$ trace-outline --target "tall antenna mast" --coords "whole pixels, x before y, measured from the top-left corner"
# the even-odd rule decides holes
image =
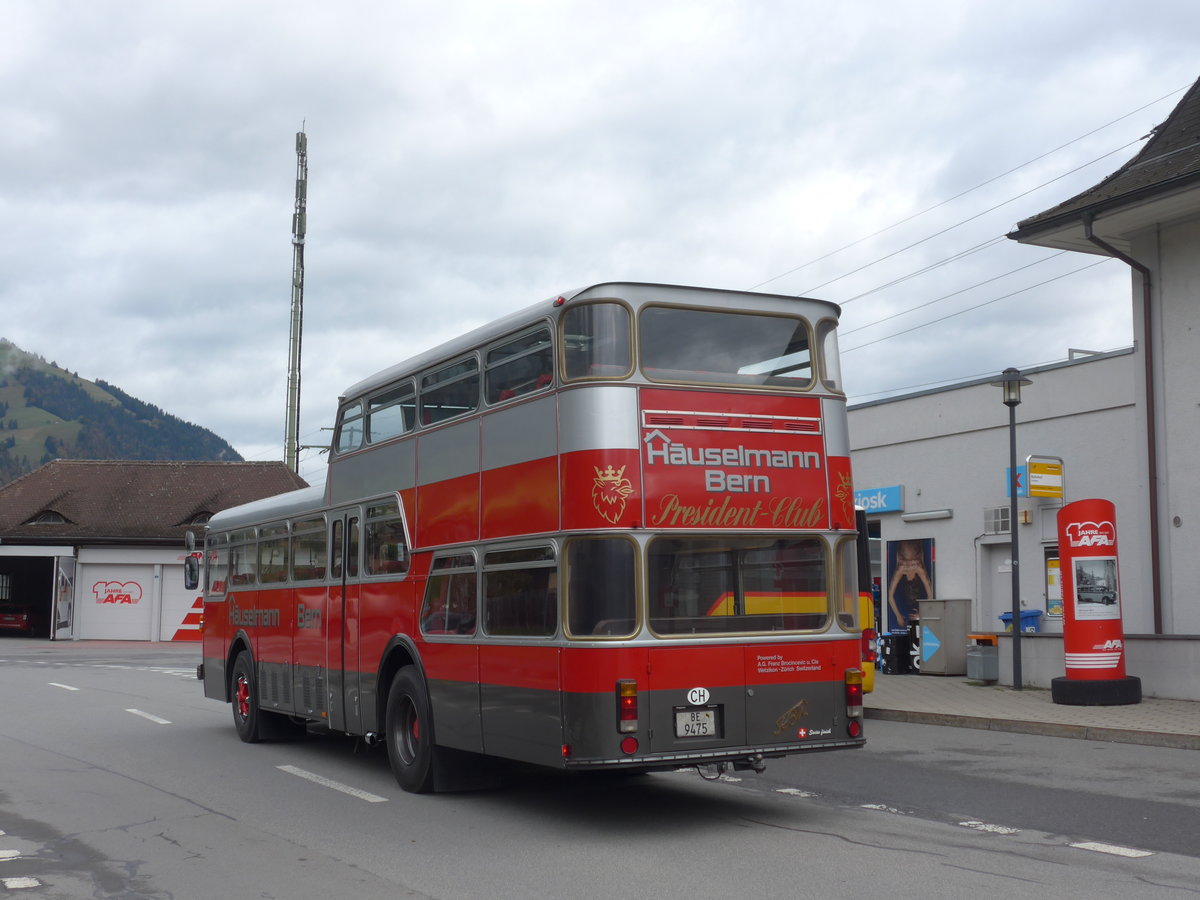
[[[302,122],[302,131],[296,134],[297,170],[295,192],[295,208],[293,218],[293,273],[292,280],[286,427],[285,436],[285,463],[294,473],[299,471],[299,410],[301,375],[300,371],[303,317],[304,263],[304,248],[306,229],[307,161],[307,138]]]

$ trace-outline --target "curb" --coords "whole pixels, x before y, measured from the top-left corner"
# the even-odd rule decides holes
[[[1176,749],[1200,750],[1200,735],[1161,733],[1093,726],[1059,724],[972,716],[884,709],[866,708],[864,712],[865,718],[920,724],[1026,734],[1161,747]]]

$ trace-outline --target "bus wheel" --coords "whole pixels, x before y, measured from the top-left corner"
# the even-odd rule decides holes
[[[405,666],[395,675],[388,695],[385,724],[389,761],[396,780],[404,790],[413,793],[427,793],[433,789],[433,745],[432,720],[428,696],[423,679],[413,666]]]
[[[231,689],[234,724],[239,737],[243,742],[252,743],[260,741],[262,737],[257,699],[257,688],[255,679],[253,659],[249,652],[244,650],[236,657],[232,672]]]

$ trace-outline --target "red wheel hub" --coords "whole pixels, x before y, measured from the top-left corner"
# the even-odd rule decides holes
[[[250,712],[250,696],[249,683],[244,675],[238,675],[236,680],[235,699],[238,715],[243,718],[248,717]]]

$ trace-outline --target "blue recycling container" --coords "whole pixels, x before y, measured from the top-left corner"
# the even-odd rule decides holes
[[[1020,615],[1020,628],[1023,633],[1035,632],[1040,632],[1040,622],[1042,614],[1041,610],[1021,610]],[[999,616],[1005,627],[1005,631],[1011,632],[1012,628],[1012,616],[1011,612],[1005,612]]]

